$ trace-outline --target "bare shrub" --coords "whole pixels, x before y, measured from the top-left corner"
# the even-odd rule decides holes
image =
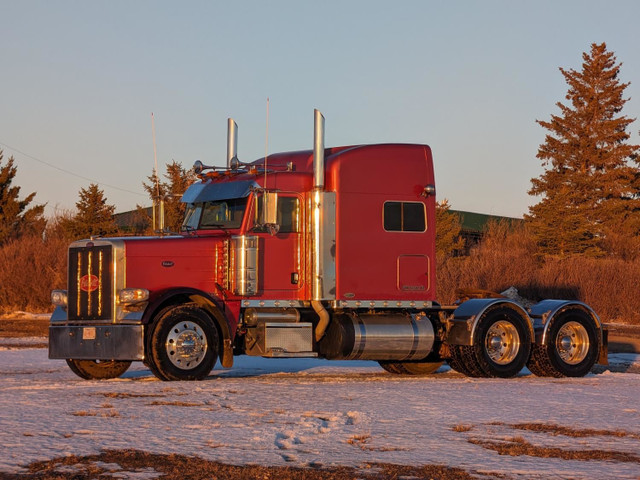
[[[450,303],[456,300],[456,290],[460,288],[474,288],[500,292],[511,286],[515,286],[523,297],[536,301],[548,298],[558,298],[583,301],[592,307],[604,322],[613,321],[630,324],[640,324],[640,298],[637,294],[637,287],[640,283],[640,259],[626,260],[611,257],[597,258],[578,256],[564,258],[548,257],[543,258],[538,255],[533,237],[525,226],[512,228],[505,224],[498,223],[490,225],[482,242],[465,257],[451,258],[438,266],[437,273],[438,298],[441,302]]]
[[[35,312],[45,312],[51,310],[50,301],[50,291],[55,288],[66,288],[66,255],[68,240],[57,236],[48,237],[44,239],[36,234],[10,241],[0,247],[0,307],[0,314],[18,310],[25,310]]]

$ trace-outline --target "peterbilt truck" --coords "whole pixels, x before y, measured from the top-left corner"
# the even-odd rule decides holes
[[[68,289],[52,291],[53,311],[49,332],[49,358],[66,360],[72,371],[84,379],[114,378],[124,373],[133,361],[141,361],[161,380],[199,380],[208,376],[218,360],[224,369],[232,367],[235,355],[374,360],[392,374],[418,375],[433,373],[446,361],[454,370],[473,377],[514,377],[526,366],[537,376],[584,376],[596,362],[606,363],[606,331],[594,311],[583,303],[571,300],[544,300],[528,309],[508,298],[474,298],[444,306],[436,300],[435,225],[435,185],[431,149],[425,144],[378,144],[324,148],[324,117],[317,109],[314,113],[313,149],[270,155],[246,164],[237,158],[237,125],[229,118],[226,167],[207,166],[197,161],[194,168],[199,178],[181,197],[187,209],[180,233],[148,237],[92,238],[73,242],[68,249]]]

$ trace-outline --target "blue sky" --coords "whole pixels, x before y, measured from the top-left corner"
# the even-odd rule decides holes
[[[266,98],[270,99],[268,152],[312,148],[313,108],[319,108],[326,116],[326,146],[392,142],[428,143],[433,148],[439,200],[447,198],[455,209],[519,217],[537,200],[527,194],[531,179],[544,171],[535,154],[546,132],[534,122],[558,112],[555,103],[564,100],[566,85],[557,67],[580,68],[582,54],[593,42],[605,42],[623,63],[621,79],[631,84],[624,113],[633,118],[640,116],[640,2],[634,1],[541,1],[234,1],[68,1],[0,0],[0,149],[16,158],[22,197],[37,191],[36,202],[47,203],[47,214],[74,208],[80,188],[99,181],[109,202],[121,212],[149,202],[141,186],[154,167],[150,112],[154,112],[159,165],[175,159],[190,167],[195,159],[222,166],[226,151],[226,118],[231,116],[239,123],[239,159],[249,162],[265,154]],[[639,121],[632,124],[632,140],[638,143]],[[79,178],[36,161],[32,157],[85,178]]]

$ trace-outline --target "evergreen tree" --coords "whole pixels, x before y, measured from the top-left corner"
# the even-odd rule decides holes
[[[3,153],[0,149],[0,246],[8,241],[26,234],[36,233],[41,234],[44,230],[46,222],[43,217],[44,209],[45,205],[36,205],[28,208],[35,196],[35,192],[30,194],[23,200],[19,200],[20,186],[11,186],[13,180],[17,172],[17,168],[14,164],[14,158],[10,157],[5,165],[3,165]]]
[[[154,202],[154,205],[159,205],[161,199],[164,200],[164,210],[165,228],[171,231],[179,231],[183,220],[186,206],[181,201],[181,197],[190,184],[194,182],[196,178],[192,169],[186,170],[180,162],[173,161],[166,165],[165,181],[161,181],[157,176],[157,172],[154,171],[152,175],[148,177],[149,183],[143,183],[143,186]],[[155,215],[159,215],[158,210]]]
[[[114,234],[118,232],[118,228],[113,217],[115,206],[108,205],[103,191],[99,189],[97,184],[91,183],[88,188],[82,188],[79,192],[79,199],[76,203],[77,213],[70,218],[61,219],[65,231],[74,238],[96,236],[104,236]]]
[[[640,231],[639,171],[636,165],[640,146],[630,144],[627,127],[635,120],[620,114],[627,100],[622,96],[629,83],[619,82],[620,65],[612,52],[607,51],[606,44],[593,43],[589,53],[583,53],[582,71],[560,69],[569,87],[566,95],[569,105],[557,102],[561,115],[552,115],[550,121],[537,121],[548,133],[537,154],[546,170],[540,177],[533,179],[529,194],[543,197],[539,203],[531,207],[527,218],[543,253],[564,256],[578,254],[597,256],[607,253],[615,253],[620,241],[610,241],[621,228],[630,235],[636,236]]]
[[[448,258],[454,255],[458,251],[464,248],[464,241],[460,234],[461,230],[461,225],[460,218],[456,215],[450,212],[450,206],[447,199],[436,203],[436,257],[438,263],[442,263]]]

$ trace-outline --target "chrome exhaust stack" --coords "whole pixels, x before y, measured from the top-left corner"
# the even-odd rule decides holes
[[[324,187],[324,127],[325,118],[317,108],[314,111],[314,136],[313,159],[314,181],[314,189],[322,190]]]
[[[335,259],[332,255],[332,247],[335,243],[335,193],[324,191],[325,164],[324,131],[324,118],[320,111],[315,108],[314,113],[313,182],[314,187],[310,201],[312,242],[312,293],[311,304],[320,319],[315,329],[315,338],[317,342],[323,337],[330,322],[329,314],[321,302],[323,300],[335,300]]]
[[[227,151],[227,168],[231,168],[232,159],[237,157],[237,124],[232,118],[228,118]]]

